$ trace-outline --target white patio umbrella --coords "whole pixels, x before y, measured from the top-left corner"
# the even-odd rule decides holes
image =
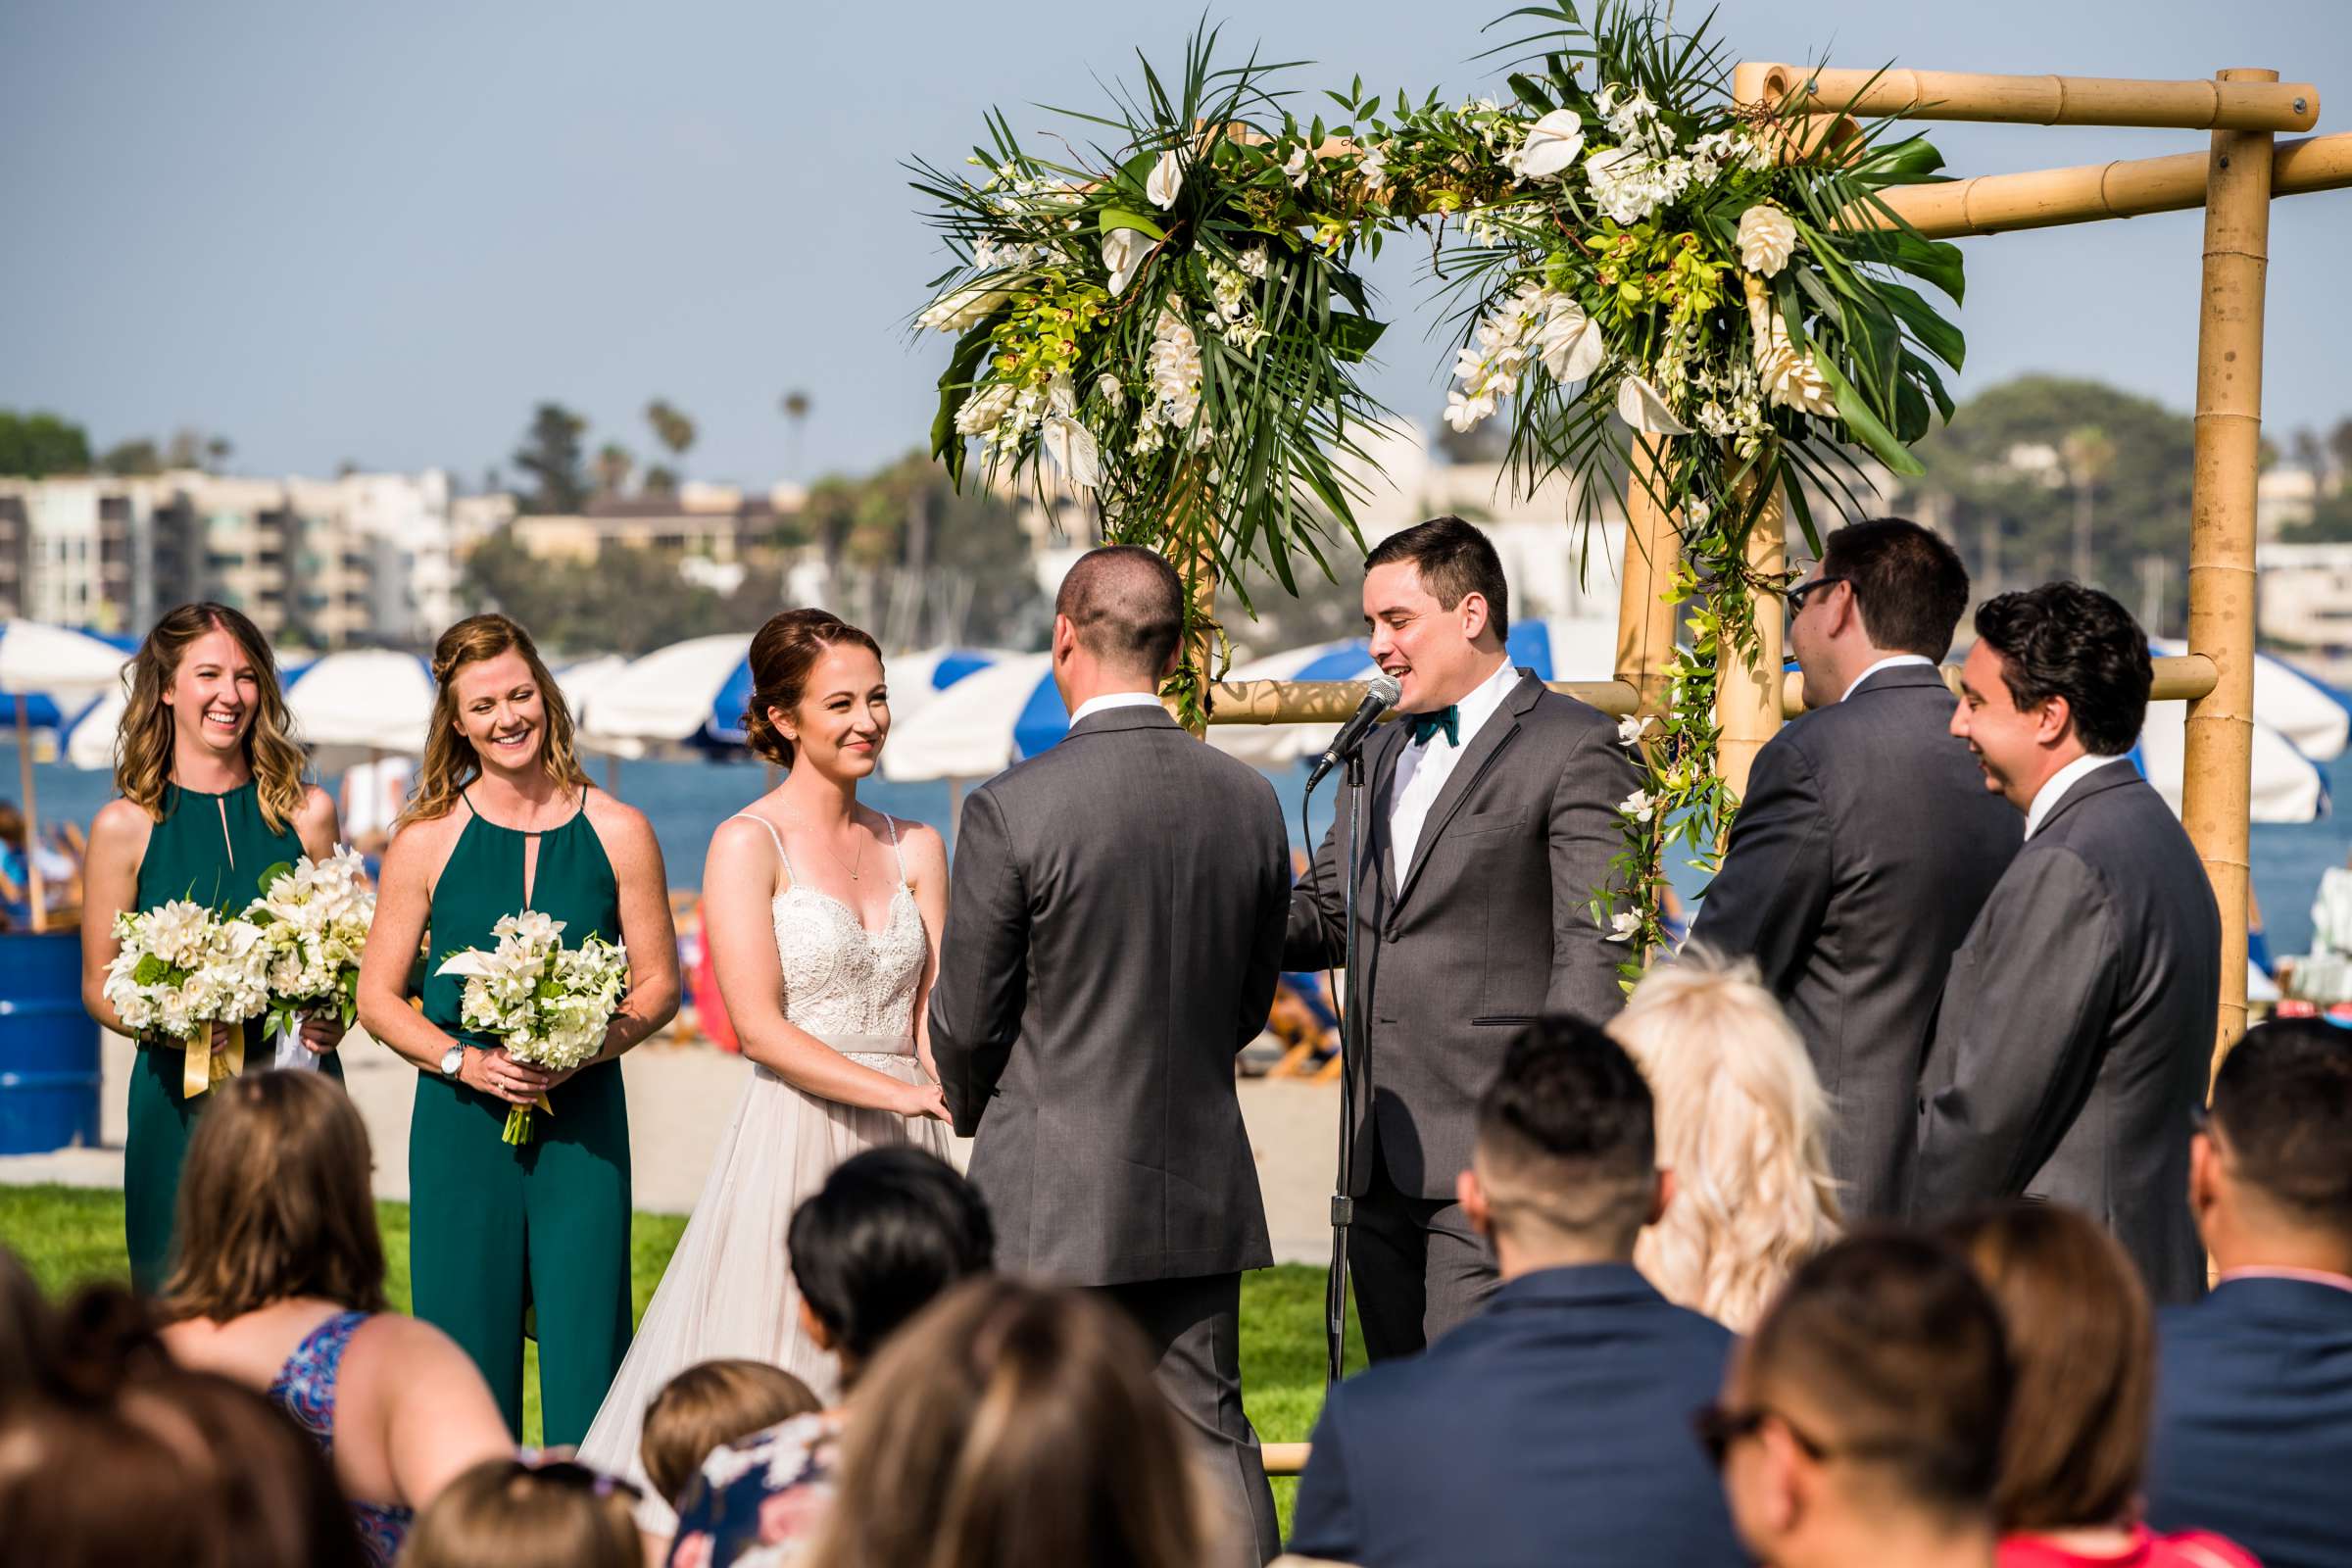
[[[36,704],[51,704],[45,716],[54,725],[61,710],[84,706],[118,683],[125,656],[121,649],[101,639],[66,628],[12,617],[0,623],[0,690],[14,724],[20,774],[19,786],[26,828],[27,891],[33,930],[42,930],[46,918],[45,886],[40,866],[38,797],[30,741]]]
[[[628,661],[620,655],[601,655],[574,661],[555,667],[551,672],[576,723],[583,721],[586,714],[619,673],[627,667]]]
[[[1544,680],[1606,680],[1613,675],[1616,647],[1616,622],[1596,617],[1551,617],[1513,623],[1506,637],[1506,656],[1512,664],[1533,669]],[[1233,667],[1228,680],[1362,681],[1374,671],[1367,641],[1359,638],[1320,644],[1271,655]],[[1337,732],[1337,724],[1211,725],[1209,742],[1229,755],[1261,767],[1278,768],[1321,754]]]
[[[683,743],[705,730],[717,695],[746,659],[750,638],[745,633],[725,633],[687,640],[645,654],[606,680],[594,695],[580,732],[584,744],[627,755],[630,747]]]
[[[2250,812],[2254,823],[2303,823],[2320,819],[2329,808],[2325,771],[2275,728],[2258,718],[2254,722]],[[2141,734],[2130,757],[2177,813],[2180,811],[2184,771],[2186,705],[2179,702],[2150,703]]]
[[[2352,736],[2352,710],[2345,695],[2274,657],[2257,655],[2254,664],[2254,717],[2277,731],[2306,757],[2323,763],[2342,754]],[[2151,639],[2151,651],[2160,656],[2178,656],[2186,652],[2186,644],[2169,639]]]
[[[436,692],[427,663],[416,654],[366,648],[327,654],[289,676],[286,691],[294,740],[310,746],[422,755]]]
[[[1007,659],[957,680],[951,694],[935,701],[911,718],[894,724],[880,763],[882,776],[895,781],[984,778],[1057,742],[1067,730],[1067,714],[1051,678],[1051,655],[1033,654]]]

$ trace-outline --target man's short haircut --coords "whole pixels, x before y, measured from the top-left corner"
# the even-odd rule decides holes
[[[2250,1029],[2225,1059],[2212,1089],[2211,1117],[2226,1143],[2235,1174],[2291,1222],[2352,1240],[2352,1031],[2322,1018],[2273,1020]]]
[[[1886,517],[1851,524],[1829,535],[1824,547],[1823,573],[1846,581],[1871,643],[1881,650],[1915,654],[1939,662],[1949,653],[1956,627],[1969,603],[1970,579],[1957,552],[1937,534],[1907,518]]]
[[[1181,643],[1184,627],[1184,588],[1178,573],[1161,556],[1141,547],[1120,545],[1098,548],[1081,557],[1063,579],[1055,599],[1055,613],[1070,620],[1080,645],[1113,671],[1157,681]]]
[[[2020,710],[2035,708],[2058,696],[2068,700],[2075,736],[2090,754],[2117,757],[2129,752],[2140,733],[2152,684],[2152,665],[2145,634],[2120,603],[2107,594],[2067,580],[1994,597],[1979,609],[1974,621],[1979,637],[2001,657],[2004,683]]]
[[[1381,541],[1366,558],[1366,569],[1404,561],[1414,564],[1423,585],[1447,612],[1456,609],[1468,593],[1478,593],[1485,599],[1493,631],[1498,639],[1508,634],[1508,587],[1497,553],[1486,534],[1458,516],[1443,515],[1402,530]]]
[[[1753,1332],[1744,1354],[1744,1397],[1784,1417],[1843,1461],[1871,1467],[1914,1506],[1949,1517],[1986,1515],[1994,1493],[2013,1378],[1998,1307],[1964,1258],[1943,1244],[1915,1234],[1886,1230],[1859,1233],[1827,1249],[1800,1267]]]
[[[1481,1099],[1476,1113],[1476,1159],[1498,1228],[1523,1234],[1538,1231],[1629,1245],[1649,1217],[1656,1187],[1652,1093],[1629,1054],[1600,1028],[1574,1017],[1550,1015],[1523,1029],[1506,1050],[1499,1074]]]

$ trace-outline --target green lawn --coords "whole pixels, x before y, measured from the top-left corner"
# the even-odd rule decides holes
[[[1322,1322],[1324,1276],[1320,1269],[1291,1265],[1245,1275],[1242,1309],[1242,1350],[1247,1408],[1263,1442],[1300,1441],[1307,1437],[1321,1402],[1325,1354]],[[86,1280],[127,1278],[121,1193],[51,1186],[0,1187],[0,1242],[18,1252],[53,1296]],[[638,1213],[633,1221],[632,1279],[636,1309],[641,1315],[684,1226],[683,1217]],[[406,1310],[409,1303],[409,1209],[404,1203],[377,1204],[394,1306]],[[525,1442],[537,1443],[540,1431],[535,1346],[526,1346]],[[1273,1485],[1286,1538],[1296,1483],[1278,1479]],[[1360,1334],[1350,1313],[1350,1369],[1363,1365]]]

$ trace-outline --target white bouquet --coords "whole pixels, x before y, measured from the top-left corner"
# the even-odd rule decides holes
[[[625,946],[592,937],[569,949],[561,942],[565,923],[537,910],[503,916],[492,929],[498,944],[493,951],[468,950],[447,956],[436,973],[465,977],[461,1021],[466,1028],[497,1036],[513,1059],[557,1073],[573,1070],[593,1059],[603,1048],[608,1026],[627,987],[628,971]],[[510,1110],[504,1136],[509,1144],[529,1141],[531,1108],[517,1104]],[[539,1109],[552,1111],[544,1095],[534,1101]]]
[[[315,1069],[318,1057],[300,1043],[299,1032],[306,1015],[334,1013],[347,1029],[356,1019],[359,966],[374,911],[376,896],[367,886],[363,858],[347,845],[322,861],[305,856],[291,864],[279,862],[261,873],[262,892],[241,917],[258,928],[266,956],[269,994],[268,1025],[275,1039],[275,1066]]]
[[[183,1096],[191,1099],[208,1091],[212,1083],[242,1070],[242,1033],[233,1033],[224,1051],[216,1056],[211,1048],[214,1023],[238,1024],[263,1012],[269,1002],[265,954],[259,929],[243,919],[225,918],[191,901],[172,901],[147,910],[120,912],[113,927],[121,950],[109,966],[103,992],[124,1027],[142,1034],[157,1033],[172,1037],[184,1047]]]

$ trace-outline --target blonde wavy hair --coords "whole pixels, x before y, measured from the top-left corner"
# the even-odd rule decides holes
[[[574,724],[565,702],[527,631],[510,617],[494,612],[467,617],[445,630],[436,643],[430,666],[436,685],[436,695],[416,790],[395,826],[442,817],[454,809],[465,788],[483,772],[480,757],[459,727],[455,679],[465,668],[513,651],[521,655],[540,693],[546,723],[541,761],[551,779],[566,788],[583,789],[590,782],[577,758]]]
[[[1608,1030],[1641,1064],[1655,1098],[1659,1164],[1674,1171],[1675,1196],[1660,1223],[1645,1230],[1636,1246],[1636,1264],[1664,1295],[1740,1332],[1748,1331],[1794,1267],[1838,1238],[1842,1222],[1827,1158],[1829,1102],[1800,1040],[1750,960],[1727,960],[1701,948],[1689,948],[1675,960],[1650,970]]]
[[[281,831],[297,816],[305,795],[305,755],[289,736],[290,718],[271,650],[256,624],[241,612],[217,602],[182,604],[164,614],[149,631],[122,676],[128,697],[117,739],[115,782],[118,793],[160,822],[174,750],[173,708],[165,701],[188,647],[217,628],[231,635],[259,678],[257,702],[242,742],[243,755],[254,778],[263,818],[271,831]]]

